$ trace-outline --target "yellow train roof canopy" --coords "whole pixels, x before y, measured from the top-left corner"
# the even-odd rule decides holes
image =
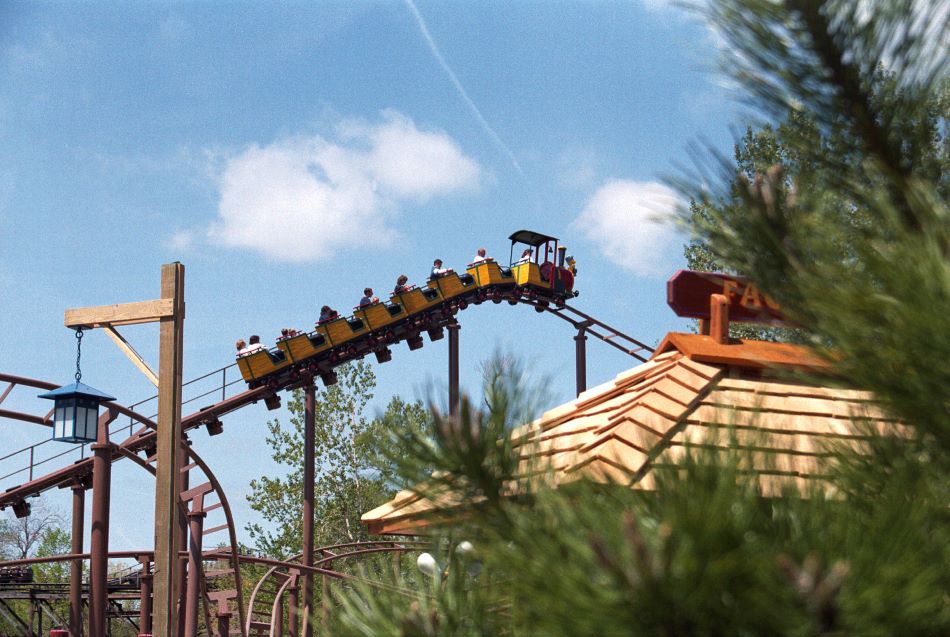
[[[509,238],[513,243],[516,242],[523,243],[535,247],[546,243],[549,241],[557,241],[557,238],[529,230],[520,230],[513,233]]]

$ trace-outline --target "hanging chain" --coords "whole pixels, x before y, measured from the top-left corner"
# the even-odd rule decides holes
[[[80,362],[81,356],[81,343],[83,335],[83,331],[81,327],[76,330],[77,347],[76,368],[75,379],[78,384],[81,378]]]

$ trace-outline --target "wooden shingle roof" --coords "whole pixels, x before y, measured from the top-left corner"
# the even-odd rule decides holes
[[[703,335],[669,334],[651,360],[581,394],[576,399],[546,412],[540,419],[515,429],[511,434],[526,475],[543,468],[559,485],[581,477],[630,485],[634,488],[653,489],[653,469],[678,462],[688,445],[724,450],[737,447],[750,450],[753,470],[766,492],[778,493],[784,484],[821,478],[830,443],[857,446],[867,437],[868,426],[881,433],[899,433],[904,427],[885,416],[868,392],[812,385],[787,372],[828,368],[825,362],[803,347],[785,344],[743,341],[721,344]],[[451,506],[451,501],[432,502],[409,490],[362,516],[371,533],[409,533],[417,531],[426,514]]]

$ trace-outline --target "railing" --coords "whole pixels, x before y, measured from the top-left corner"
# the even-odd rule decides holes
[[[25,466],[0,476],[0,482],[16,476],[25,476],[27,481],[33,481],[36,468],[71,454],[75,455],[75,462],[87,457],[86,448],[89,443],[73,445],[63,451],[39,458],[38,450],[43,451],[48,443],[53,442],[50,437],[44,440],[0,457],[0,467],[4,463],[13,464],[15,458],[22,456],[26,462]],[[228,390],[237,383],[244,389],[244,382],[240,374],[232,374],[234,380],[228,381],[228,369],[236,368],[236,364],[231,364],[190,380],[183,384],[183,395],[191,388],[199,392],[183,401],[182,406],[194,403],[213,395],[217,396],[214,402],[228,398]],[[116,420],[110,425],[109,432],[110,437],[127,430],[129,436],[133,435],[137,422],[130,416],[127,423],[123,420]],[[141,414],[140,408],[157,402],[157,394],[130,405],[129,409]],[[157,416],[155,412],[147,417],[154,420]]]
[[[508,302],[519,302],[534,306],[538,311],[550,313],[573,325],[581,336],[589,334],[616,349],[641,361],[646,361],[653,350],[648,345],[593,317],[569,305],[552,306],[548,303],[526,298],[514,298]],[[183,385],[183,396],[186,388],[199,386],[202,382],[206,383],[198,393],[182,402],[184,406],[206,398],[220,392],[220,401],[226,401],[228,388],[238,383],[244,389],[244,382],[239,373],[233,381],[228,381],[228,368],[237,367],[235,363],[190,380]],[[64,451],[36,461],[36,450],[52,440],[48,439],[1,457],[0,463],[21,455],[28,455],[27,466],[0,476],[0,482],[25,473],[28,481],[33,481],[35,468],[70,454],[78,454],[77,461],[86,458],[86,443],[75,445]],[[116,420],[110,428],[109,436],[127,430],[129,438],[135,433],[136,421],[130,414],[128,422]],[[140,408],[158,400],[156,394],[129,406],[133,412],[141,413]],[[211,379],[216,379],[210,389],[205,388]],[[154,419],[154,414],[147,417]],[[32,420],[38,422],[38,417]]]

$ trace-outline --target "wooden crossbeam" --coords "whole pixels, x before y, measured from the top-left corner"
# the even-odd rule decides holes
[[[158,321],[163,318],[169,318],[175,315],[175,301],[172,297],[162,299],[92,307],[70,309],[66,310],[64,322],[65,326],[72,329],[81,328],[95,328],[109,326],[116,326],[145,323]]]

